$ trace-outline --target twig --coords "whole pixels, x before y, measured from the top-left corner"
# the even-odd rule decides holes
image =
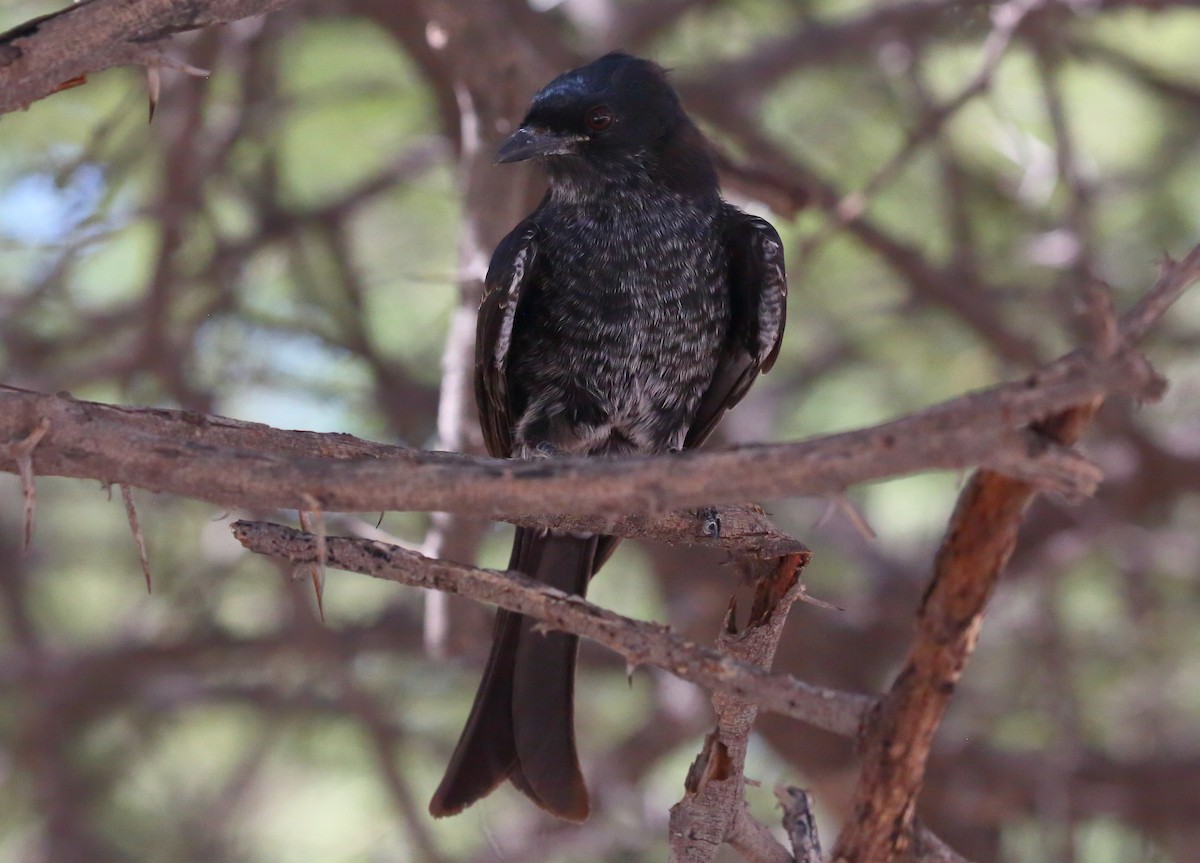
[[[1200,277],[1200,244],[1191,250],[1183,259],[1177,262],[1164,254],[1161,264],[1162,274],[1150,292],[1145,295],[1120,318],[1119,329],[1121,339],[1127,344],[1136,344],[1143,339],[1171,305]]]
[[[634,537],[670,545],[696,545],[725,552],[738,557],[772,559],[808,551],[804,544],[776,529],[762,509],[753,505],[708,507],[698,510],[675,510],[651,516],[634,514],[618,518],[599,516],[535,517],[505,519],[520,526]],[[718,530],[710,530],[714,520],[719,524]]]
[[[327,565],[399,583],[454,593],[544,620],[550,628],[567,630],[595,641],[620,654],[631,665],[653,665],[702,686],[754,702],[761,709],[786,715],[847,737],[857,733],[860,719],[873,700],[867,696],[835,691],[803,683],[788,675],[771,675],[759,668],[697,645],[670,632],[666,626],[633,620],[600,608],[579,597],[563,594],[516,573],[483,569],[425,557],[417,553],[384,543],[333,536],[327,538]],[[235,536],[249,550],[297,562],[315,561],[315,537],[281,525],[259,522],[239,521],[231,525]]]
[[[1045,0],[1010,0],[996,7],[993,13],[994,26],[982,47],[980,65],[975,74],[955,96],[939,107],[927,113],[919,125],[908,134],[904,143],[859,191],[847,194],[831,208],[831,217],[822,228],[806,241],[798,257],[808,260],[817,248],[863,214],[873,199],[899,176],[902,170],[929,140],[956,114],[971,101],[988,90],[996,71],[1020,25],[1030,13],[1042,5]]]
[[[467,423],[473,417],[470,398],[474,353],[475,330],[474,323],[482,285],[481,274],[472,274],[473,286],[460,285],[460,304],[452,313],[442,357],[442,378],[439,394],[437,417],[438,445],[453,451],[468,451]],[[470,531],[464,521],[453,513],[436,510],[431,515],[422,550],[427,556],[472,559],[478,542],[478,530]],[[427,653],[436,658],[445,654],[450,628],[450,604],[448,595],[432,591],[424,597],[424,642]],[[479,242],[471,231],[471,236],[463,239],[464,248],[460,250],[460,260],[479,260],[480,250],[465,247]],[[483,213],[484,208],[475,208],[475,212]],[[468,158],[469,164],[479,160]],[[453,543],[460,547],[451,549]]]
[[[782,824],[790,839],[796,863],[821,863],[822,853],[815,817],[812,811],[812,797],[807,791],[793,786],[785,786],[781,784],[775,788],[775,795],[783,809]]]

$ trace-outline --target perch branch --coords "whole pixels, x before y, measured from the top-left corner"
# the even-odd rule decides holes
[[[501,519],[512,516],[656,513],[672,508],[794,496],[839,494],[850,485],[933,469],[958,470],[983,465],[1074,499],[1092,493],[1100,477],[1098,470],[1078,454],[1020,427],[1117,391],[1149,399],[1161,393],[1161,382],[1138,354],[1127,349],[1105,358],[1078,352],[1049,365],[1027,379],[974,392],[884,424],[795,443],[747,446],[721,451],[691,452],[646,458],[502,460],[374,445],[349,436],[277,431],[264,426],[192,413],[108,406],[0,386],[0,440],[20,439],[45,418],[52,426],[33,456],[38,474],[90,478],[189,496],[226,507],[306,509],[314,499],[325,512],[394,510],[449,511]],[[0,454],[0,470],[14,471],[14,463]]]

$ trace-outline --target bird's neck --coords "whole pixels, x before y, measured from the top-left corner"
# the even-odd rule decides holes
[[[682,188],[660,182],[651,177],[643,175],[619,177],[559,177],[551,180],[549,191],[550,203],[555,206],[596,210],[643,210],[660,208],[675,209],[681,207],[704,211],[717,209],[720,205],[719,192],[715,186],[706,189]]]
[[[561,204],[602,204],[635,195],[646,201],[658,199],[683,200],[703,209],[719,205],[719,188],[716,170],[709,146],[699,131],[689,123],[677,130],[666,140],[661,140],[644,150],[632,151],[599,160],[570,156],[553,157],[545,161],[552,199]]]
[[[552,203],[559,206],[599,209],[638,210],[662,207],[673,209],[680,207],[703,211],[716,211],[720,206],[721,199],[715,177],[689,177],[676,172],[616,171],[590,171],[584,172],[563,172],[550,174],[549,196]]]

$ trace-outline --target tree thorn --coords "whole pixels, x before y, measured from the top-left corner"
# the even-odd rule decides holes
[[[138,520],[131,489],[125,484],[121,484],[120,489],[129,524],[137,549],[139,561],[143,573],[148,594],[152,593],[152,581],[145,539]]]
[[[50,422],[48,418],[43,417],[32,431],[22,439],[7,445],[0,445],[0,455],[6,455],[16,463],[22,489],[23,501],[23,552],[27,553],[31,545],[36,507],[36,490],[33,467],[32,454],[50,428]]]

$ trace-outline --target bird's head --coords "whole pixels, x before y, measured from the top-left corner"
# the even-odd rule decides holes
[[[620,182],[636,175],[675,185],[715,188],[715,175],[706,142],[685,112],[662,67],[650,61],[619,53],[611,53],[589,64],[556,77],[536,94],[520,128],[503,143],[496,156],[500,164],[537,158],[549,175],[553,186],[557,181],[588,185],[603,180]]]

